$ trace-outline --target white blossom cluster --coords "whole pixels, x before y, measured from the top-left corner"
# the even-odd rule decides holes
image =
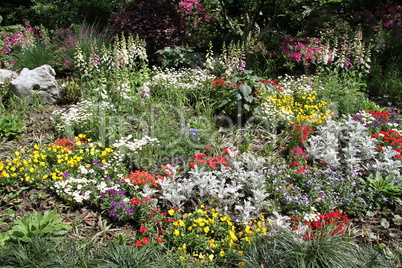
[[[67,179],[56,181],[54,185],[50,187],[55,190],[57,195],[64,197],[70,197],[77,203],[81,203],[86,200],[92,197],[92,191],[88,190],[88,186],[96,185],[94,184],[98,183],[93,179],[81,178],[68,177]]]
[[[93,117],[98,115],[100,111],[108,112],[116,110],[113,104],[107,101],[96,101],[96,102],[89,100],[83,100],[78,103],[74,105],[72,105],[65,109],[61,110],[55,110],[53,113],[56,117],[59,122],[55,127],[60,131],[64,131],[72,128],[75,126],[84,125]],[[101,94],[105,94],[103,91]]]
[[[314,87],[314,77],[310,77],[305,75],[298,77],[291,76],[287,74],[283,77],[278,77],[278,82],[277,82],[280,87],[282,87],[282,94],[286,94],[293,95],[296,90],[299,92],[311,92],[315,90],[313,87]]]
[[[269,195],[265,189],[265,181],[263,177],[259,172],[263,169],[264,160],[249,155],[241,161],[232,161],[230,170],[221,165],[221,169],[211,170],[206,170],[197,166],[189,172],[188,177],[177,177],[177,171],[174,166],[170,166],[171,171],[171,177],[163,179],[157,181],[161,187],[160,192],[160,199],[164,200],[174,206],[181,206],[187,201],[191,200],[200,204],[205,202],[209,202],[219,209],[226,210],[233,209],[236,211],[237,219],[242,222],[246,222],[256,217],[262,209],[266,208],[269,205],[267,199]]]
[[[162,70],[161,68],[154,67],[154,72],[156,73],[149,82],[145,84],[151,88],[159,85],[163,85],[165,87],[172,87],[181,88],[189,90],[196,90],[204,86],[205,82],[214,79],[214,76],[211,75],[205,70],[194,68],[184,68],[179,70],[166,68]]]
[[[140,139],[133,139],[132,135],[128,135],[127,137],[122,137],[112,145],[114,148],[118,148],[120,149],[124,148],[129,150],[130,152],[135,153],[136,153],[148,144],[158,143],[158,139],[149,137],[150,136],[145,136]]]

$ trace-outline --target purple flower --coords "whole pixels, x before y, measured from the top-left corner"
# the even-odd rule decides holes
[[[62,175],[62,177],[66,178],[70,175],[69,174],[66,170]]]
[[[106,195],[104,194],[106,193],[101,193],[99,197],[100,199],[104,199]]]
[[[132,208],[128,208],[127,207],[126,212],[131,215],[132,213],[133,215],[134,209]]]
[[[123,190],[119,190],[118,193],[119,195],[124,196],[125,195],[125,191]]]
[[[99,162],[99,160],[95,159],[91,162],[95,164]]]
[[[114,189],[109,189],[104,192],[112,195],[117,195],[117,191]]]

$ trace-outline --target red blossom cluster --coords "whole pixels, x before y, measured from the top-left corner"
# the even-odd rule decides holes
[[[226,169],[231,169],[228,165],[227,160],[225,157],[218,155],[209,157],[207,154],[203,153],[197,153],[199,154],[194,154],[194,162],[190,162],[190,168],[194,169],[196,165],[196,163],[199,163],[203,165],[207,163],[210,168],[215,168],[219,165],[223,165]],[[225,148],[224,150],[227,154],[231,154],[230,153],[229,149]],[[207,150],[212,150],[212,148],[210,147],[206,147]]]
[[[271,85],[277,89],[277,90],[282,91],[283,91],[283,88],[278,85],[277,82],[278,81],[263,80],[258,81],[261,83],[271,84],[269,85]]]
[[[304,149],[299,146],[298,145],[295,149],[291,149],[290,152],[290,156],[289,156],[293,161],[292,161],[288,164],[293,167],[298,168],[296,172],[297,173],[304,173],[302,172],[309,170],[304,167],[307,165],[307,161],[306,160],[308,157]]]
[[[130,202],[131,204],[135,206],[141,203],[141,204],[145,204],[151,201],[151,198],[147,196],[146,197],[141,199],[133,198]]]
[[[75,145],[75,141],[72,141],[66,138],[62,138],[57,140],[53,143],[53,146],[61,146],[65,148],[66,150],[71,151]]]
[[[237,88],[241,86],[242,84],[240,83],[237,85],[236,86],[234,82],[225,83],[227,82],[224,79],[220,78],[217,79],[211,83],[211,86],[216,87],[221,86],[225,86],[227,85],[231,87]]]
[[[341,210],[336,210],[329,213],[322,215],[317,216],[316,220],[310,222],[306,221],[302,222],[309,227],[310,232],[309,232],[304,235],[304,239],[312,239],[318,236],[332,236],[336,234],[343,234],[346,232],[347,226],[344,224],[351,221],[348,219],[347,215],[343,214]],[[291,217],[291,219],[294,223],[300,221],[300,218]],[[299,227],[291,227],[296,230]]]
[[[310,127],[305,125],[306,124],[301,124],[303,125],[296,125],[295,130],[296,128],[296,132],[300,135],[300,143],[302,143],[306,140],[308,139],[309,135],[315,132],[315,130],[314,129]],[[292,125],[294,125],[293,123]]]
[[[395,130],[390,130],[388,131],[379,131],[379,134],[371,134],[371,137],[379,139],[381,139],[386,143],[390,144],[394,149],[396,151],[400,154],[394,156],[397,157],[395,158],[402,159],[402,136]],[[383,146],[379,146],[378,149],[381,150],[383,149]]]
[[[390,121],[389,118],[391,114],[389,111],[378,111],[372,110],[368,112],[372,115],[372,117],[383,123],[389,122]]]
[[[156,180],[149,172],[144,171],[140,171],[136,170],[137,171],[132,172],[126,177],[122,180],[127,181],[128,181],[136,185],[140,185],[139,184],[143,185],[147,184],[151,185],[155,187],[158,187],[158,183],[157,185]]]

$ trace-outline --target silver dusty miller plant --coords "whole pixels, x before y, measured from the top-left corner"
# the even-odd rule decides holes
[[[216,208],[224,210],[235,209],[237,221],[246,222],[254,218],[268,205],[267,199],[269,195],[265,190],[265,180],[259,171],[261,171],[265,162],[263,158],[257,158],[251,155],[248,155],[240,161],[230,161],[230,169],[226,169],[223,165],[221,169],[211,170],[207,170],[203,167],[194,166],[196,167],[188,172],[188,176],[182,177],[178,177],[175,166],[170,166],[171,172],[171,177],[156,181],[161,187],[159,194],[161,200],[173,206],[181,206],[186,202],[190,200],[197,205],[207,202]]]
[[[344,166],[348,172],[366,170],[368,163],[374,161],[377,153],[377,146],[363,125],[349,118],[343,118],[338,121],[328,121],[327,124],[319,127],[315,135],[310,137],[306,146],[308,153],[308,155],[317,160],[323,161],[331,166]]]

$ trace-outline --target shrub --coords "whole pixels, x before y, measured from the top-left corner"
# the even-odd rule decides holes
[[[173,6],[160,0],[155,1],[139,0],[135,0],[119,10],[113,21],[113,28],[116,33],[123,33],[137,35],[142,39],[146,39],[148,52],[152,54],[158,50],[162,49],[166,46],[181,45],[185,37],[185,31],[183,22],[179,14]]]

